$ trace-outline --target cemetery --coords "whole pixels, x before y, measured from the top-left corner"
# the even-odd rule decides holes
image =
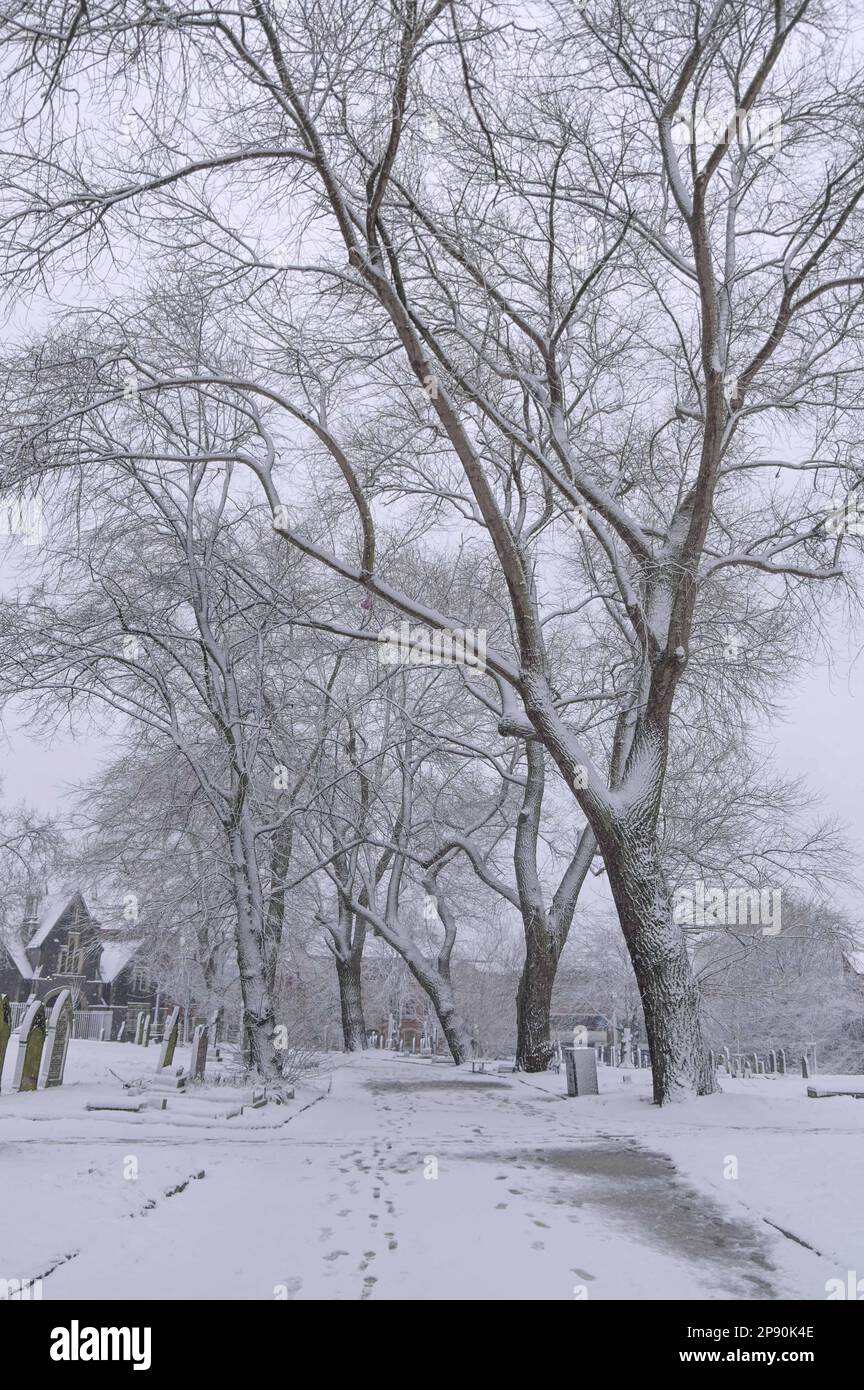
[[[814,1298],[855,1259],[864,1237],[864,1215],[857,1200],[864,1125],[853,1079],[820,1074],[814,1057],[717,1052],[719,1093],[669,1111],[651,1106],[648,1058],[628,1039],[615,1048],[562,1043],[560,1060],[541,1075],[514,1071],[514,1058],[476,1058],[458,1068],[438,1057],[384,1049],[318,1055],[315,1067],[274,1093],[244,1069],[242,1047],[210,1037],[212,1022],[198,1023],[184,1044],[176,1008],[156,1043],[141,1016],[129,1041],[70,1040],[69,996],[46,1012],[37,1000],[14,1031],[7,1001],[0,1001],[0,1136],[7,1156],[0,1214],[11,1275],[40,1282],[40,1297],[151,1297],[157,1270],[161,1297],[266,1298],[442,1297],[436,1269],[467,1219],[479,1237],[447,1271],[451,1296],[468,1298],[479,1279],[491,1297],[562,1297],[561,1279],[588,1283],[593,1298],[651,1296],[650,1279],[662,1278],[669,1297]],[[14,1195],[33,1161],[39,1166],[42,1219],[37,1235]],[[645,1241],[666,1209],[670,1226],[645,1269]],[[569,1232],[578,1237],[583,1277],[570,1271]],[[252,1163],[255,1179],[241,1203],[236,1195]],[[222,1239],[233,1242],[230,1267],[218,1255]],[[622,1293],[620,1259],[633,1244]],[[26,1297],[28,1284],[12,1285],[9,1297]],[[834,1155],[828,1172],[821,1157],[826,1142]],[[70,1166],[65,1157],[70,1143],[82,1157]]]

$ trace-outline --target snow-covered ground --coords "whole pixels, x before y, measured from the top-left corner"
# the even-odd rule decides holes
[[[0,1097],[0,1279],[42,1277],[44,1298],[397,1299],[825,1299],[827,1281],[864,1268],[864,1214],[860,1200],[864,1103],[848,1098],[809,1100],[800,1077],[725,1082],[723,1095],[659,1110],[648,1101],[648,1075],[602,1069],[600,1097],[566,1099],[563,1076],[472,1075],[468,1070],[377,1055],[332,1058],[314,1079],[297,1087],[295,1102],[214,1121],[203,1104],[172,1098],[167,1110],[136,1114],[85,1110],[86,1103],[126,1096],[121,1083],[154,1069],[157,1051],[128,1045],[73,1042],[64,1086],[54,1092],[10,1095],[11,1058]]]

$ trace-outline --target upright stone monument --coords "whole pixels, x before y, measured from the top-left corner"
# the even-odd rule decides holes
[[[20,1092],[37,1090],[40,1067],[47,1029],[44,1005],[38,1000],[33,1000],[28,1007],[20,1028],[18,1049],[13,1080],[13,1089]]]
[[[151,1026],[151,1017],[148,1013],[144,1019],[142,1030],[141,1042],[144,1047],[149,1046]]]
[[[204,1078],[209,1037],[208,1026],[204,1024],[198,1024],[193,1031],[192,1044],[191,1075],[195,1078]]]
[[[166,1021],[157,1067],[157,1071],[161,1070],[170,1066],[173,1060],[175,1048],[178,1040],[180,1007],[174,1007]]]
[[[70,990],[62,990],[54,1002],[49,1015],[46,1039],[42,1059],[40,1083],[45,1089],[62,1085],[69,1042],[72,1032],[74,1014],[72,996]]]
[[[139,1011],[136,1018],[134,1041],[135,1045],[141,1045],[143,1041],[143,1035],[145,1015],[144,1011]]]
[[[11,1009],[8,998],[5,994],[0,994],[0,1087],[2,1087],[2,1077],[4,1061],[9,1038],[12,1030]]]
[[[786,1059],[785,1050],[781,1048],[777,1054],[777,1069],[779,1075],[786,1075]]]
[[[596,1053],[592,1047],[565,1047],[564,1052],[566,1071],[568,1096],[595,1095],[599,1093],[597,1074]]]

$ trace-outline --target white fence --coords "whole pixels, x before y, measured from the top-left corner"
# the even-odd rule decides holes
[[[81,1010],[73,1012],[73,1039],[100,1040],[104,1028],[106,1040],[110,1038],[112,1026],[112,1014],[110,1010]],[[10,1003],[13,1029],[17,1029],[22,1022],[28,1006],[28,1002]]]
[[[75,1012],[73,1018],[73,1031],[72,1035],[74,1039],[95,1040],[100,1040],[104,1028],[105,1040],[110,1039],[112,1028],[112,1014],[110,1010],[87,1010]]]

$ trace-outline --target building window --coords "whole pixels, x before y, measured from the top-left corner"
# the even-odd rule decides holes
[[[58,955],[58,974],[83,974],[83,951],[81,944],[80,933],[73,933],[69,932],[66,945],[62,947]]]
[[[143,993],[148,991],[150,983],[149,974],[145,966],[136,966],[133,971],[132,980],[132,987],[133,991]]]

